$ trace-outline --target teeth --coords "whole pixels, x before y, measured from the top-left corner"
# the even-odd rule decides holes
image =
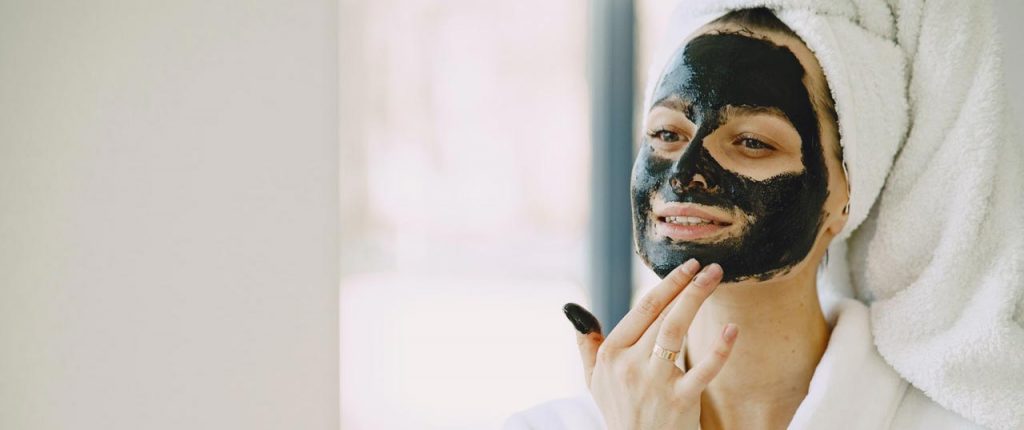
[[[712,221],[697,217],[681,216],[671,216],[665,218],[666,222],[675,224],[688,225],[695,225],[712,224]]]

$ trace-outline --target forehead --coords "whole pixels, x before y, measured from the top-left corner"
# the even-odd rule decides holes
[[[686,105],[707,109],[718,109],[727,104],[786,108],[809,100],[807,89],[804,83],[805,71],[799,59],[788,47],[752,34],[720,31],[699,34],[690,39],[673,54],[665,68],[653,95],[653,101],[656,105],[677,97]]]

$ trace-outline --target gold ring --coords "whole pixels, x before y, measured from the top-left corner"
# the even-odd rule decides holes
[[[653,354],[655,356],[667,360],[674,363],[680,351],[670,351],[656,344],[654,347]]]

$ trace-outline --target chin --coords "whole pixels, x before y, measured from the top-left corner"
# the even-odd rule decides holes
[[[647,235],[635,241],[635,250],[646,266],[660,278],[664,279],[675,268],[691,258],[697,259],[703,266],[713,263],[719,263],[723,269],[722,284],[751,285],[760,283],[785,281],[799,276],[818,260],[814,257],[817,246],[813,247],[803,258],[790,264],[764,264],[756,270],[739,271],[735,268],[751,262],[762,263],[766,261],[758,255],[730,252],[737,248],[758,249],[757,246],[742,246],[744,236],[733,236],[714,243],[676,242],[663,237],[657,238]]]

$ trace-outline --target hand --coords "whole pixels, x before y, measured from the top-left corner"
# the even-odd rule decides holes
[[[698,429],[701,393],[719,372],[729,356],[738,333],[735,325],[727,324],[715,346],[715,351],[687,372],[677,363],[653,354],[656,344],[668,351],[682,351],[685,336],[699,308],[720,282],[723,270],[716,264],[711,264],[698,274],[699,263],[691,259],[674,270],[640,300],[606,338],[602,336],[599,322],[594,316],[578,305],[571,303],[565,306],[564,311],[578,331],[577,338],[587,385],[604,417],[609,430],[630,429]]]

